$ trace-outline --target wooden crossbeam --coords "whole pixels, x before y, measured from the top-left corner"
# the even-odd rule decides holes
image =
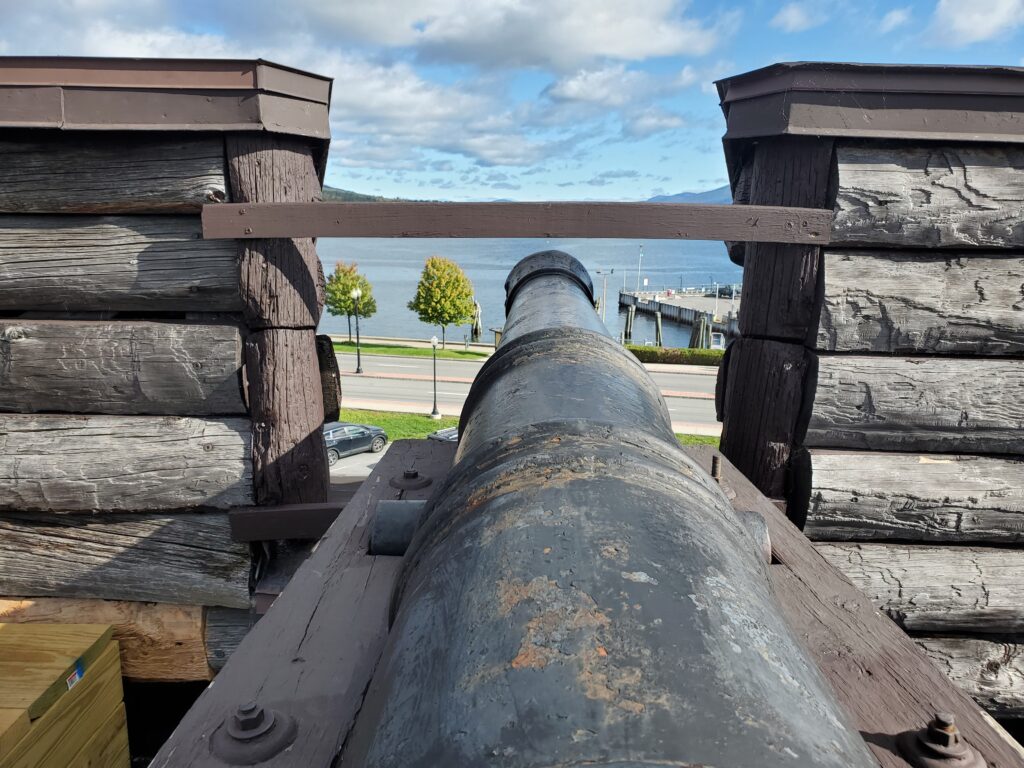
[[[773,206],[672,204],[664,203],[587,203],[565,202],[527,203],[441,203],[375,202],[371,203],[277,203],[204,205],[202,213],[203,237],[207,239],[299,238],[306,237],[458,238],[609,238],[712,240],[808,244],[828,244],[832,219],[832,210]]]

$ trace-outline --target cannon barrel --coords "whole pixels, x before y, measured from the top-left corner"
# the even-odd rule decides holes
[[[529,256],[515,267],[506,282],[507,318],[501,345],[476,378],[462,415],[456,461],[447,478],[434,492],[410,547],[393,598],[390,636],[342,759],[345,766],[424,768],[496,765],[505,768],[550,768],[554,766],[715,766],[719,768],[876,765],[814,664],[784,621],[770,589],[763,553],[717,485],[680,450],[660,391],[640,363],[610,337],[594,310],[592,284],[583,266],[566,253],[550,251]]]

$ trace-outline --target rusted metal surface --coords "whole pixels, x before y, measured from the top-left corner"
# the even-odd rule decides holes
[[[479,203],[364,202],[360,203],[271,203],[204,206],[202,215],[204,239],[250,239],[292,237],[359,237],[476,238],[569,237],[722,240],[817,244],[828,244],[833,214],[831,210],[775,206],[702,205],[662,203],[577,203],[573,202]]]
[[[0,128],[53,128],[65,130],[228,131],[262,130],[310,137],[326,142],[330,139],[328,116],[332,79],[259,60],[165,59],[133,59],[69,57],[0,57]]]
[[[770,591],[763,554],[718,487],[678,446],[659,390],[638,362],[605,334],[594,313],[592,289],[573,258],[548,252],[515,269],[503,342],[477,378],[463,412],[456,465],[432,496],[395,590],[391,633],[359,718],[342,755],[341,766],[476,766],[493,763],[508,768],[590,765],[619,766],[874,766],[858,732],[851,728],[824,680],[785,623]]]

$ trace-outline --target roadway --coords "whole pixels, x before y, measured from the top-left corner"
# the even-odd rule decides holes
[[[428,413],[432,405],[432,362],[430,358],[397,357],[374,355],[362,355],[363,375],[355,375],[355,355],[342,353],[337,356],[342,375],[343,403],[344,407]],[[719,435],[721,426],[715,419],[713,396],[717,370],[709,367],[656,365],[647,367],[665,397],[676,432]],[[459,415],[473,379],[484,362],[439,359],[437,363],[438,372],[438,407],[443,415]]]

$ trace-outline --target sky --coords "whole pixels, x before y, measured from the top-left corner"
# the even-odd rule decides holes
[[[0,55],[62,55],[262,58],[334,78],[331,112],[332,141],[327,184],[369,194],[429,200],[643,200],[654,195],[711,189],[727,183],[720,139],[725,127],[713,81],[781,61],[811,60],[872,62],[1024,65],[1024,0],[925,0],[887,3],[874,0],[753,0],[749,2],[688,0],[255,0],[236,3],[213,0],[0,0]]]

